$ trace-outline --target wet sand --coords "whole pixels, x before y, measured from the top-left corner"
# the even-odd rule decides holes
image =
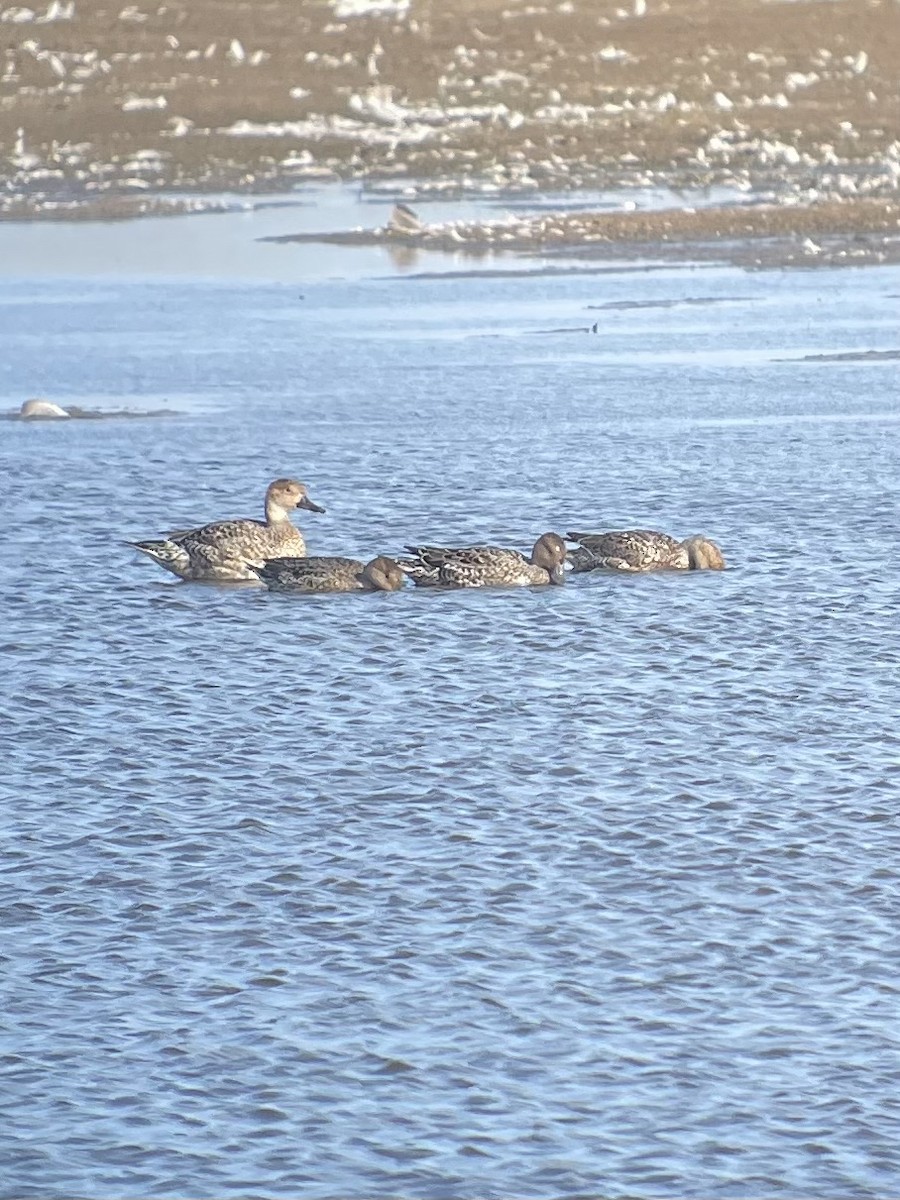
[[[204,192],[281,190],[328,179],[353,179],[406,197],[469,192],[510,195],[571,188],[724,187],[774,206],[748,222],[726,210],[597,216],[589,241],[621,240],[631,245],[781,235],[882,235],[895,230],[900,154],[896,116],[900,108],[900,21],[896,4],[874,0],[785,2],[693,0],[566,0],[554,4],[461,0],[439,5],[433,0],[276,0],[264,6],[194,0],[164,6],[127,5],[116,13],[60,0],[42,0],[39,8],[0,8],[5,65],[0,94],[0,216],[16,219],[156,215],[205,208]],[[509,248],[580,241],[584,222],[574,232],[560,216],[504,240]]]
[[[122,196],[140,204],[159,188],[254,190],[333,175],[359,179],[420,178],[433,187],[537,188],[643,183],[661,176],[685,186],[730,181],[759,188],[781,186],[786,177],[829,195],[893,191],[897,185],[900,33],[896,4],[856,0],[782,3],[636,0],[519,5],[495,0],[396,3],[395,11],[338,17],[348,0],[277,0],[262,7],[209,0],[123,7],[120,11],[42,1],[40,8],[0,8],[6,66],[0,108],[0,145],[7,205],[19,194],[68,194],[77,199]]]

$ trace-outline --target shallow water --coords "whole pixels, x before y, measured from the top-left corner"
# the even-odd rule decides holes
[[[754,274],[708,268],[574,277],[308,278],[298,258],[293,281],[48,277],[7,281],[1,312],[0,408],[37,393],[63,404],[178,408],[178,419],[2,425],[0,439],[7,526],[0,576],[3,740],[2,1196],[161,1197],[832,1197],[896,1195],[900,1176],[897,952],[900,884],[897,577],[898,365],[893,361],[799,362],[803,355],[896,349],[900,270]],[[312,552],[397,552],[407,540],[486,540],[525,547],[544,529],[647,526],[717,538],[729,571],[633,578],[577,577],[561,589],[307,598],[179,584],[122,543],[212,517],[255,513],[267,480],[298,475],[329,512],[303,520]],[[598,333],[537,334],[597,323]]]

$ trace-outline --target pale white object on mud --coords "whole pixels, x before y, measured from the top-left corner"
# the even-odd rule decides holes
[[[70,414],[62,407],[52,402],[37,398],[31,398],[23,402],[19,414],[21,419],[69,418]]]

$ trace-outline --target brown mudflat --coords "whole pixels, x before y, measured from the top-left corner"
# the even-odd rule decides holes
[[[0,215],[60,217],[85,212],[112,217],[181,207],[155,197],[163,189],[266,191],[322,178],[415,181],[422,187],[516,190],[665,183],[682,188],[723,184],[804,205],[826,200],[809,230],[865,197],[873,203],[896,198],[900,169],[900,16],[894,0],[564,0],[555,3],[477,0],[395,0],[391,11],[345,16],[352,0],[268,0],[262,3],[204,0],[132,5],[40,0],[37,8],[0,6],[0,41],[6,65],[0,86]],[[641,236],[639,220],[608,224],[609,237]],[[672,217],[672,236],[690,233],[693,216]],[[895,211],[882,206],[882,227],[897,228]],[[870,206],[860,220],[868,228],[875,210]]]

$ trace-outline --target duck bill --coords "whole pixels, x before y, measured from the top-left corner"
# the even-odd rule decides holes
[[[303,497],[298,503],[297,507],[314,512],[323,513],[327,512],[325,508],[317,504],[308,497]]]

